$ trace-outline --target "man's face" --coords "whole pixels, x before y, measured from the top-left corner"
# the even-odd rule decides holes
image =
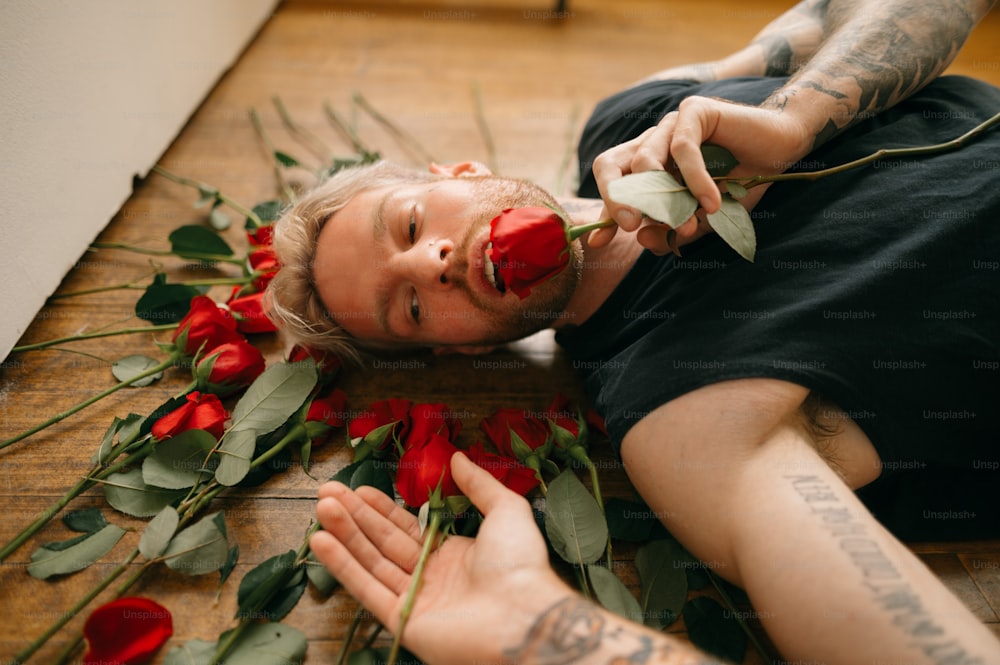
[[[500,293],[485,276],[484,253],[489,241],[490,221],[504,209],[552,201],[544,192],[525,182],[493,176],[468,177],[443,177],[435,181],[410,183],[369,190],[357,195],[327,221],[319,236],[314,268],[316,288],[329,313],[351,336],[364,341],[426,346],[489,345],[517,339],[549,326],[567,304],[579,277],[574,267],[537,288],[523,301],[511,292]]]

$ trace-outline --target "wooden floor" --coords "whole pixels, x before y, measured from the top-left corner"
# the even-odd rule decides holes
[[[593,104],[620,87],[664,67],[716,58],[739,46],[791,3],[687,0],[664,2],[573,0],[564,19],[553,17],[552,4],[538,0],[487,0],[483,2],[329,2],[283,3],[237,64],[221,81],[159,163],[172,171],[213,185],[249,206],[277,195],[274,175],[247,114],[254,107],[276,146],[308,161],[310,155],[283,130],[271,98],[279,95],[294,116],[339,153],[351,152],[323,115],[324,102],[351,118],[355,92],[416,136],[435,160],[476,159],[495,162],[504,174],[526,177],[562,194],[572,189],[572,175],[562,167],[570,145]],[[556,390],[578,396],[581,390],[567,360],[543,333],[499,355],[505,369],[486,371],[469,358],[420,358],[405,369],[367,368],[344,379],[352,410],[387,396],[446,402],[463,415],[470,444],[478,420],[500,406],[543,408]],[[179,370],[148,388],[126,390],[0,453],[0,541],[6,542],[89,469],[89,459],[114,416],[148,412],[187,384]],[[156,356],[155,335],[143,334],[73,345],[75,353],[52,351],[10,355],[0,368],[0,437],[7,438],[113,384],[107,362],[135,352]],[[312,478],[293,467],[256,489],[235,491],[218,500],[241,555],[233,580],[268,557],[298,546],[312,518],[316,488],[349,460],[346,452],[332,445],[316,451]],[[6,661],[56,619],[113,564],[100,564],[52,583],[33,580],[23,568],[38,544],[70,536],[57,520],[0,567],[0,660]],[[175,633],[170,646],[195,638],[212,640],[232,625],[236,585],[230,581],[217,596],[218,576],[189,577],[154,571],[135,590],[174,609]],[[1000,634],[1000,542],[912,544],[927,564],[971,607],[976,616]],[[162,248],[170,229],[202,220],[205,211],[193,208],[197,193],[152,175],[141,183],[100,239]],[[134,323],[130,316],[138,291],[123,290],[54,301],[41,312],[21,343]],[[327,601],[309,592],[285,621],[309,635],[308,663],[333,662],[355,604],[340,592]],[[152,259],[118,250],[86,253],[59,289],[63,293],[149,278]],[[995,11],[980,27],[952,70],[1000,84],[1000,66],[994,46],[1000,38],[1000,18]],[[361,137],[388,157],[411,163],[419,161],[365,114],[356,117]],[[613,495],[628,496],[628,485],[604,446],[602,471]],[[219,276],[219,272],[160,258],[175,279]],[[112,513],[94,490],[69,507],[102,507],[116,524],[139,526],[140,522]],[[496,147],[494,161],[476,124],[476,88]],[[58,634],[32,662],[50,662],[72,631]],[[136,545],[138,534],[130,533],[107,558],[115,563]],[[273,359],[281,356],[281,342],[267,337],[255,340]],[[242,248],[238,222],[226,236]],[[308,182],[306,172],[291,170],[292,179]],[[617,549],[626,566],[630,548]],[[746,663],[761,661],[750,652]]]

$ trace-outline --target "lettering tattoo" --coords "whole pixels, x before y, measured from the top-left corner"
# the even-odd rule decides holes
[[[783,109],[796,91],[810,89],[829,96],[835,103],[828,119],[815,136],[814,147],[819,146],[844,129],[889,107],[917,91],[943,72],[952,61],[983,11],[983,3],[978,0],[943,2],[932,0],[901,0],[866,4],[863,12],[858,10],[858,3],[831,0],[814,4],[802,3],[799,13],[821,23],[823,40],[814,54],[789,82],[762,104],[765,108]],[[770,50],[775,60],[767,65],[778,67],[788,54],[772,44]]]
[[[866,523],[840,501],[832,487],[816,475],[785,475],[793,489],[811,510],[860,574],[863,586],[870,594],[875,605],[889,615],[892,624],[907,637],[909,645],[924,654],[931,662],[941,665],[986,665],[982,659],[971,654],[937,621],[921,596],[908,582],[895,563],[883,550],[878,541],[869,534]]]
[[[627,622],[608,622],[601,610],[591,603],[577,597],[568,597],[543,611],[520,646],[504,650],[505,661],[525,665],[566,665],[583,662],[604,663],[611,665],[720,665],[718,661],[709,659],[691,649],[674,642],[670,636],[655,636],[644,628]]]

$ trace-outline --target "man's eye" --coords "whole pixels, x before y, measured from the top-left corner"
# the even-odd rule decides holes
[[[408,230],[408,234],[410,243],[413,244],[415,241],[416,223],[415,216],[412,212],[409,221]]]
[[[415,323],[420,324],[420,308],[416,293],[415,291],[411,296],[410,309],[410,313],[412,318]]]

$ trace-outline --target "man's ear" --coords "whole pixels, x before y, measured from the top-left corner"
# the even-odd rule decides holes
[[[497,349],[497,346],[455,345],[457,346],[440,346],[432,348],[432,353],[437,356],[454,354],[469,355],[480,355],[490,353]]]
[[[431,173],[453,177],[466,176],[474,176],[491,175],[492,171],[483,163],[476,161],[464,161],[455,163],[443,164],[431,163],[429,169]]]

